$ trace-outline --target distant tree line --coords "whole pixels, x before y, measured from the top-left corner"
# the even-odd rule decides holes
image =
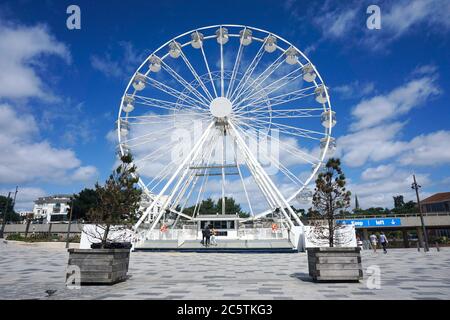
[[[2,222],[5,216],[5,210],[6,212],[6,221],[13,222],[17,222],[21,220],[21,219],[20,215],[16,212],[15,212],[13,206],[14,208],[13,200],[12,198],[8,198],[4,196],[0,195],[0,219]],[[8,205],[5,204],[9,203],[8,204]]]

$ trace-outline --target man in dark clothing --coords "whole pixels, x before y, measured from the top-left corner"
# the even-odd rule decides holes
[[[206,241],[206,235],[205,231],[206,229],[205,227],[202,231],[202,239],[201,244],[205,246],[206,244],[205,239]]]
[[[210,243],[211,231],[209,227],[209,225],[206,225],[205,229],[204,230],[204,235],[206,240],[205,244],[207,248],[208,247]]]

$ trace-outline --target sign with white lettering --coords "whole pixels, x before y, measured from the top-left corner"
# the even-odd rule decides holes
[[[336,220],[337,225],[338,224],[344,224],[349,225],[353,224],[356,228],[373,227],[389,227],[400,226],[401,224],[401,219],[399,218],[371,218],[369,219],[342,219]]]

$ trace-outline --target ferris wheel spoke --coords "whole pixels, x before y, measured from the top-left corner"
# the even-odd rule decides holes
[[[221,97],[223,97],[225,96],[224,83],[224,56],[223,47],[223,43],[221,40],[220,45],[220,74],[221,92]],[[221,29],[223,28],[221,27],[220,27]]]
[[[154,185],[152,184],[157,181],[162,181],[163,177],[164,177],[170,173],[171,169],[175,164],[175,162],[173,161],[171,161],[165,165],[162,170],[159,171],[157,175],[153,176],[151,181],[146,184],[147,189],[151,187],[150,193],[151,191],[152,193],[154,189],[155,188],[150,186]]]
[[[145,138],[149,136],[154,135],[157,133],[161,133],[167,131],[172,130],[176,127],[172,126],[166,126],[163,128],[147,128],[149,129],[153,129],[156,131],[152,132],[149,130],[150,132],[144,134],[136,137],[121,140],[121,143],[128,143],[132,141],[135,141],[140,139]]]
[[[291,92],[286,93],[266,99],[261,99],[253,101],[245,105],[244,106],[240,105],[236,107],[236,112],[240,112],[242,109],[253,107],[258,107],[254,110],[259,110],[265,107],[257,106],[264,102],[268,103],[272,107],[279,105],[286,104],[290,102],[305,98],[315,94],[314,91],[316,87],[314,86],[309,87],[295,90]]]
[[[213,147],[215,144],[219,136],[215,136],[215,138],[211,139],[211,147],[209,156],[204,169],[202,177],[203,177],[202,182],[200,186],[199,191],[197,195],[197,200],[196,200],[194,209],[193,213],[193,217],[195,217],[197,213],[198,210],[200,210],[201,204],[200,200],[207,182],[208,180],[209,174],[207,174],[208,170],[208,167],[210,163],[211,157],[213,153],[214,149]]]
[[[244,87],[258,65],[265,52],[264,48],[265,42],[263,42],[257,53],[245,71],[243,75],[235,89],[232,93],[230,99],[232,101],[233,101],[236,95],[240,93],[241,89]]]
[[[155,132],[150,132],[139,136],[127,139],[120,140],[122,144],[126,144],[132,141],[135,141],[140,139],[145,138],[149,136],[154,136],[155,134]],[[173,130],[173,127],[167,126],[166,127],[162,129],[158,129],[158,133],[164,132],[169,130]]]
[[[301,180],[286,167],[277,159],[270,154],[266,153],[263,152],[264,157],[272,163],[287,177],[293,182],[299,186],[304,186],[305,182]],[[241,133],[245,135],[257,143],[258,143],[258,136],[253,132],[252,131],[248,132],[243,131],[241,127],[237,127],[241,132]]]
[[[277,138],[272,135],[270,139],[277,141],[279,145],[283,147],[283,151],[284,150],[293,155],[310,164],[315,165],[316,163],[321,161],[320,159],[306,152],[305,152],[299,148],[295,148],[291,145]],[[245,126],[251,130],[255,130],[257,129],[253,126],[249,125],[245,123],[239,123],[239,125],[241,125]]]
[[[183,168],[191,161],[192,157],[196,157],[200,149],[203,145],[206,139],[210,135],[210,131],[214,124],[212,121],[204,132],[199,140],[192,149],[187,156],[183,161],[178,167],[171,177],[164,186],[158,195],[140,218],[136,224],[134,229],[137,229],[142,222],[154,208],[156,204],[160,203],[161,197],[167,190],[174,181]],[[173,196],[173,192],[163,204],[158,215],[154,220],[149,230],[150,233],[159,221],[167,206]],[[179,188],[179,183],[174,187],[174,191]],[[186,174],[186,168],[185,170],[183,174]]]
[[[271,64],[262,72],[247,86],[242,88],[240,92],[237,94],[236,98],[232,101],[233,105],[235,105],[237,101],[243,98],[246,94],[250,93],[260,86],[274,71],[278,69],[278,68],[284,61],[284,53],[283,53]]]
[[[264,120],[255,119],[253,120],[260,123],[269,124],[275,127],[281,132],[287,134],[302,137],[320,141],[320,139],[326,136],[326,134],[322,132],[315,131],[291,126],[275,122],[271,122]],[[321,137],[317,137],[317,135],[319,136]]]
[[[168,100],[162,100],[138,95],[134,95],[135,103],[166,110],[173,111],[173,112],[178,111],[181,109],[190,109],[192,108],[199,111],[204,112],[205,112],[205,108],[199,107],[199,104],[190,104],[188,103],[184,104],[180,104],[176,102],[166,101]]]
[[[266,86],[261,88],[256,92],[252,91],[248,95],[241,99],[238,106],[243,104],[244,101],[251,101],[252,99],[255,101],[261,101],[263,98],[262,93],[264,96],[268,96],[272,93],[279,90],[287,85],[291,84],[296,80],[300,78],[303,74],[299,72],[302,68],[301,67],[292,71],[286,75],[275,81],[270,83]]]
[[[181,97],[187,101],[194,106],[199,105],[199,104],[205,107],[206,108],[210,107],[209,106],[200,100],[194,99],[193,97],[189,96],[184,93],[177,90],[159,81],[144,75],[146,83],[161,91],[178,99],[179,98]]]
[[[138,116],[121,116],[120,118],[124,120],[135,119],[139,119],[137,120],[144,119],[166,119],[170,120],[171,118],[174,119],[178,117],[185,117],[183,116],[192,117],[192,116],[199,117],[209,117],[204,114],[197,112],[179,112],[181,113],[161,114],[153,114]]]
[[[184,125],[187,123],[192,123],[196,121],[200,121],[210,119],[210,117],[205,115],[201,116],[197,116],[197,119],[189,118],[185,119],[175,118],[172,114],[172,119],[168,119],[164,117],[158,118],[146,118],[132,119],[135,121],[129,121],[127,122],[131,125],[137,125],[158,124],[163,124],[167,125],[169,122],[170,124],[169,120],[173,120],[174,125],[172,126],[176,127],[179,123],[179,125]]]
[[[199,48],[201,48],[201,50],[205,65],[207,69],[209,78],[211,83],[211,85],[213,89],[215,97],[219,97],[218,96],[215,85],[211,71],[209,65],[206,55],[204,50],[203,45]]]
[[[301,118],[316,117],[320,117],[323,111],[323,108],[304,108],[282,109],[272,109],[269,111],[263,108],[259,108],[257,109],[251,110],[239,113],[236,116],[239,118],[243,118],[252,119],[251,114],[259,115],[267,113],[270,114],[270,118],[274,119],[281,118],[279,119],[288,118]]]
[[[199,101],[203,101],[203,103],[208,104],[209,102],[207,98],[196,89],[187,81],[163,61],[162,62],[162,68],[166,70],[174,79],[186,88],[186,90],[190,91]]]
[[[243,45],[241,41],[239,47],[238,51],[234,65],[231,78],[228,85],[226,96],[228,98],[233,89],[234,83],[236,79],[237,71],[238,71],[241,60],[243,49]]]
[[[203,90],[210,100],[212,100],[214,99],[207,88],[206,87],[202,80],[199,76],[195,69],[192,65],[189,60],[186,56],[182,50],[181,51],[181,56],[186,65],[191,72],[194,77]],[[206,106],[209,107],[208,103],[207,102]]]
[[[243,188],[248,205],[250,212],[251,216],[254,216],[254,213],[253,208],[251,204],[250,198],[248,194],[247,189],[245,184],[239,162],[238,163],[237,151],[235,147],[234,158],[234,159],[238,172]]]
[[[195,173],[193,172],[191,172],[187,178],[185,180],[181,188],[181,190],[176,196],[172,203],[170,205],[169,209],[172,210],[176,209],[177,206],[184,196],[188,187],[193,181],[195,177]]]
[[[229,123],[232,132],[236,136],[236,140],[238,145],[241,149],[245,157],[249,157],[248,158],[254,167],[261,180],[262,184],[266,187],[269,192],[276,201],[281,212],[287,219],[287,221],[292,228],[294,225],[293,221],[290,218],[290,213],[299,225],[303,225],[299,219],[295,214],[289,204],[270,178],[264,170],[259,163],[254,157],[237,130],[232,122]]]
[[[152,159],[153,156],[158,155],[156,156],[161,156],[161,151],[174,145],[179,142],[177,141],[173,141],[167,144],[163,144],[160,148],[159,146],[156,150],[154,150],[150,153],[134,161],[135,164],[140,163],[140,162]],[[169,149],[168,151],[170,151]]]

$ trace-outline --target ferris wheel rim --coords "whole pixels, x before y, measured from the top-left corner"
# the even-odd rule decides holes
[[[144,66],[148,63],[150,58],[174,41],[193,33],[214,28],[243,28],[258,31],[275,37],[283,42],[290,47],[294,48],[312,67],[319,81],[315,80],[313,82],[317,88],[319,83],[324,86],[326,94],[326,103],[322,103],[322,106],[325,111],[333,112],[329,94],[322,77],[316,67],[304,53],[289,41],[278,35],[263,29],[245,25],[231,24],[218,24],[197,28],[190,30],[172,38],[148,55],[136,70],[126,86],[125,90],[120,102],[120,106],[118,115],[118,119],[121,119],[121,117],[124,100],[127,95],[135,77]],[[327,139],[324,150],[318,158],[319,160],[312,173],[300,188],[285,200],[292,202],[310,183],[321,167],[327,155],[327,151],[330,143],[332,131],[331,118],[329,127],[325,129]],[[120,124],[118,120],[117,127],[120,155],[126,155],[122,145],[122,138],[120,132]],[[141,177],[138,177],[139,182],[138,183],[144,191],[150,198],[154,198],[154,194],[149,191]],[[253,218],[257,219],[259,217],[264,216],[271,212],[270,209],[258,214]],[[284,52],[288,49],[283,49],[277,45],[277,49]],[[190,40],[182,45],[183,47],[189,44]],[[168,54],[165,55],[159,58],[163,60]],[[170,211],[178,213],[178,211],[170,210]],[[302,67],[305,66],[299,62]],[[148,74],[149,70],[145,73]],[[136,91],[132,94],[135,95]]]

